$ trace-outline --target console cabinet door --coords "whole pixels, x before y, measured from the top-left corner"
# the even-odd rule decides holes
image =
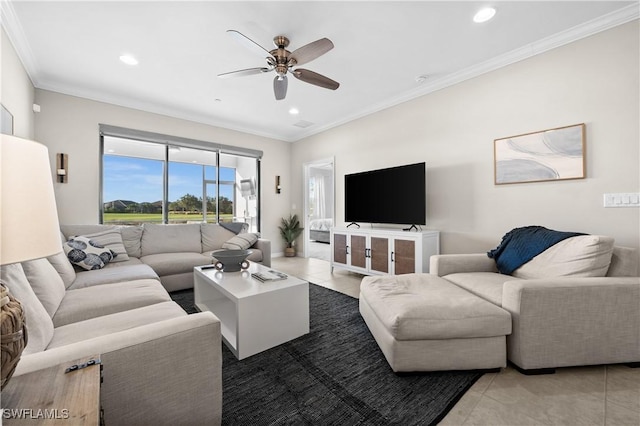
[[[347,235],[345,234],[333,233],[333,259],[334,263],[347,264],[347,252],[348,254],[347,245]]]
[[[367,267],[367,237],[363,235],[353,235],[353,233],[350,237],[350,265],[356,267],[366,269]]]
[[[390,245],[390,239],[385,237],[376,237],[372,236],[370,239],[370,271],[380,272],[386,274],[390,273],[389,253]]]
[[[401,274],[416,273],[416,240],[400,239],[396,238],[393,242],[393,246],[392,261],[394,265],[394,274],[399,275]]]

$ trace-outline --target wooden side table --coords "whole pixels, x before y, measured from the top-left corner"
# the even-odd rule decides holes
[[[6,425],[96,425],[101,425],[100,394],[101,372],[101,364],[91,365],[65,374],[65,370],[73,365],[80,365],[92,359],[99,361],[100,357],[96,355],[12,378],[2,391],[2,423]]]

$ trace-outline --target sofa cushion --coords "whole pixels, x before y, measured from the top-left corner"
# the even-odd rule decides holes
[[[154,279],[139,280],[93,286],[79,289],[68,290],[53,319],[55,327],[77,322],[96,317],[129,310],[171,300],[169,295],[159,281]]]
[[[53,322],[46,310],[35,294],[28,281],[21,264],[17,263],[3,266],[0,269],[0,278],[3,280],[11,295],[21,303],[23,307],[28,333],[28,341],[23,353],[24,355],[44,351],[52,339],[54,332]]]
[[[63,281],[49,261],[45,258],[23,262],[22,264],[25,275],[33,290],[50,317],[53,317],[65,295],[66,288]]]
[[[195,252],[202,253],[200,224],[177,224],[173,225],[155,224],[144,224],[141,242],[141,256],[163,253]]]
[[[114,258],[114,253],[109,249],[105,248],[91,239],[81,236],[70,238],[62,247],[67,256],[70,262],[87,270],[101,269]]]
[[[76,271],[64,252],[59,253],[54,255],[47,258],[47,259],[58,273],[62,279],[66,288],[70,286],[76,278]]]
[[[126,265],[110,268],[104,268],[100,270],[79,272],[74,282],[68,289],[77,289],[99,285],[116,283],[144,279],[152,279],[159,280],[158,276],[152,268],[147,265],[140,263],[141,264]]]
[[[65,236],[67,240],[72,237],[81,235],[97,233],[116,229],[116,225],[94,224],[89,225],[60,225],[60,229]]]
[[[638,250],[634,248],[617,246],[614,246],[612,254],[610,266],[607,272],[607,276],[612,277],[638,277]]]
[[[84,234],[83,236],[88,238],[104,247],[109,249],[117,255],[112,260],[112,262],[120,262],[128,260],[129,257],[124,245],[122,235],[120,229],[112,229],[101,232],[89,234]]]
[[[613,250],[614,239],[610,237],[594,235],[584,235],[569,238],[559,242],[538,255],[514,271],[512,275],[519,278],[528,279],[562,277],[566,276],[579,277],[605,277],[610,264]]]
[[[429,274],[405,274],[393,276],[368,276],[363,279],[360,288],[360,298],[366,302],[380,321],[396,340],[431,340],[503,336],[511,333],[511,318],[509,313],[501,308],[458,287],[439,277]]]
[[[121,233],[124,245],[128,255],[134,257],[139,258],[141,255],[141,241],[143,230],[143,226],[119,226],[118,228]]]
[[[125,311],[114,313],[90,319],[61,326],[56,328],[54,335],[47,349],[63,346],[122,331],[145,325],[159,322],[164,320],[187,315],[186,313],[180,306],[173,302],[168,301]]]
[[[492,272],[470,272],[468,273],[457,273],[446,275],[443,278],[452,283],[498,306],[502,306],[503,284],[507,281],[519,280],[511,276]]]
[[[211,251],[221,249],[224,243],[235,236],[233,232],[217,224],[203,224],[201,226],[201,230],[202,246],[201,251],[202,253]]]
[[[233,250],[243,250],[247,249],[253,245],[258,239],[258,235],[254,233],[242,233],[244,234],[239,234],[231,238],[222,245],[222,249]]]
[[[161,253],[141,257],[141,261],[145,264],[150,266],[160,277],[177,274],[186,273],[192,273],[195,266],[200,266],[212,263],[212,259],[200,253]]]

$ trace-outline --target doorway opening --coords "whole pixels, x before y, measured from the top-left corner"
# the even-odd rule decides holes
[[[335,191],[334,162],[333,158],[312,161],[304,164],[304,181],[305,185],[304,204],[304,256],[329,261],[331,253],[330,230],[334,225],[335,209]]]

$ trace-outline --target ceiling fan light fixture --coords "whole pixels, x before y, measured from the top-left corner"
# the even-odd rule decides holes
[[[488,21],[494,17],[496,13],[496,9],[492,7],[486,7],[481,9],[474,15],[473,20],[476,23],[483,23]]]

